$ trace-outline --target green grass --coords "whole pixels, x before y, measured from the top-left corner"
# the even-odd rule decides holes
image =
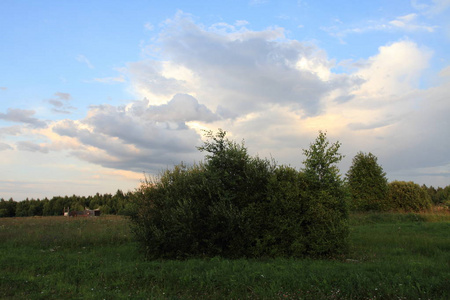
[[[355,214],[351,216],[351,251],[347,256],[334,260],[288,259],[230,260],[219,258],[178,261],[144,261],[132,239],[126,219],[118,217],[80,218],[49,217],[37,218],[0,218],[0,299],[265,299],[450,299],[450,214],[425,214]]]

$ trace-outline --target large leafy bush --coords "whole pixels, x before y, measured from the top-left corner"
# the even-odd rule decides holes
[[[308,158],[320,159],[321,155],[330,154],[326,159],[327,166],[321,169],[320,180],[316,180],[317,174],[307,166],[304,172],[300,172],[290,167],[276,166],[274,162],[250,156],[243,143],[239,144],[227,139],[225,131],[220,130],[216,135],[211,132],[206,133],[207,141],[198,150],[207,152],[204,162],[188,167],[182,164],[164,172],[157,178],[145,181],[134,197],[135,211],[131,215],[134,232],[148,258],[182,258],[206,256],[243,257],[284,256],[326,256],[335,255],[346,251],[348,230],[346,209],[342,184],[334,166],[337,152],[306,152]],[[326,139],[322,139],[322,150],[327,150]]]

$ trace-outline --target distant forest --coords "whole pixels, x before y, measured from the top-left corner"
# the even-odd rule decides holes
[[[97,194],[93,196],[56,196],[50,199],[46,198],[42,199],[26,199],[22,201],[14,201],[12,198],[8,200],[1,198],[0,203],[0,217],[16,217],[39,216],[59,216],[63,215],[64,208],[72,210],[80,211],[86,208],[93,209],[100,209],[102,214],[125,215],[129,215],[132,209],[133,204],[132,200],[135,196],[135,192],[131,192],[123,193],[120,189],[114,194]],[[434,205],[438,205],[447,204],[450,199],[450,185],[443,188],[439,187],[435,188],[432,186],[428,187],[425,185],[421,186],[427,191]]]
[[[127,215],[130,211],[132,203],[131,199],[134,197],[134,192],[123,193],[120,189],[114,195],[110,194],[101,194],[97,193],[96,195],[87,197],[83,196],[56,196],[50,199],[46,198],[42,199],[26,199],[22,201],[14,201],[12,198],[8,200],[0,199],[0,217],[16,217],[39,216],[59,216],[63,215],[64,209],[70,208],[70,210],[82,211],[86,208],[93,209],[100,209],[102,214],[110,214]]]

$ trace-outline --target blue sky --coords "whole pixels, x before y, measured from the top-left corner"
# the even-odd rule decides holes
[[[0,169],[0,198],[17,200],[75,194],[80,195],[132,190],[138,186],[144,174],[155,174],[182,161],[189,163],[203,159],[195,147],[202,144],[202,129],[226,129],[230,137],[239,141],[244,139],[251,154],[274,158],[280,163],[301,168],[303,159],[300,149],[307,148],[321,130],[326,130],[331,141],[340,140],[345,158],[340,166],[344,175],[357,151],[373,152],[391,180],[410,180],[421,184],[445,186],[450,184],[450,141],[448,116],[450,112],[450,0],[378,1],[80,1],[5,1],[0,2]]]

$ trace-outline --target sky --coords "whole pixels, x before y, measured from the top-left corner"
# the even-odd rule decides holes
[[[60,0],[1,0],[0,6],[0,198],[19,200],[68,195],[90,195],[135,190],[146,176],[152,176],[181,162],[191,164],[201,161],[205,156],[196,149],[204,142],[204,130],[225,130],[230,139],[244,143],[251,155],[274,159],[279,163],[302,169],[303,149],[307,149],[321,131],[325,131],[330,142],[340,141],[344,158],[339,167],[344,176],[357,152],[374,153],[390,181],[401,180],[443,187],[450,183],[450,0],[314,1],[252,0],[228,1]]]

